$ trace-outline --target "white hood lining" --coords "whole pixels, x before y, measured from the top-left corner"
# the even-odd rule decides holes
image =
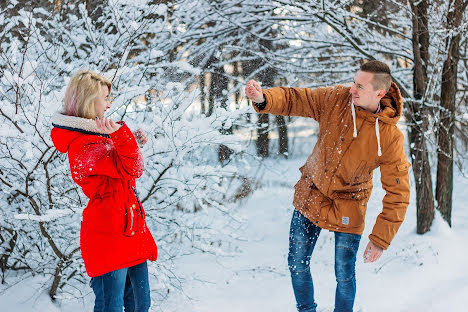
[[[96,133],[105,134],[105,133],[98,129],[95,120],[91,119],[65,115],[61,112],[57,112],[53,115],[51,120],[53,124],[60,126],[78,129]]]

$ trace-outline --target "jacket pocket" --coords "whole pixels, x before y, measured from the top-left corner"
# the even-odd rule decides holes
[[[134,236],[134,234],[138,231],[139,223],[139,212],[137,207],[134,203],[130,206],[126,206],[126,222],[124,231],[124,235],[129,237]]]
[[[328,213],[327,220],[330,224],[334,225],[338,228],[356,228],[360,227],[364,225],[365,205],[365,201],[355,200],[335,199]]]
[[[334,198],[341,199],[341,200],[360,201],[365,200],[367,201],[370,196],[371,191],[369,187],[365,182],[357,187],[354,187],[347,190],[339,191],[335,191]]]
[[[404,171],[408,171],[410,166],[410,164],[408,163],[402,163],[404,164],[397,165],[397,169],[399,172]]]
[[[354,185],[366,182],[370,180],[371,178],[371,173],[372,171],[368,169],[368,162],[364,161],[361,161],[351,177],[349,181],[351,185]]]
[[[141,217],[143,218],[141,219],[145,219],[146,216],[140,200],[136,190],[132,185],[131,188],[135,196],[136,202],[137,200],[138,207],[137,207]]]
[[[346,164],[344,163],[340,164],[336,173],[336,177],[342,185],[347,187],[361,184],[367,182],[372,179],[372,170],[369,166],[368,162],[362,160],[358,162],[354,163]]]

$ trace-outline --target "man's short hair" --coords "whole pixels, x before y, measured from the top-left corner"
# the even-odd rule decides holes
[[[389,89],[392,81],[390,67],[389,69],[388,65],[380,61],[375,60],[371,60],[363,63],[360,67],[360,70],[364,72],[374,73],[373,79],[371,83],[374,89],[377,90],[383,88],[387,93]]]

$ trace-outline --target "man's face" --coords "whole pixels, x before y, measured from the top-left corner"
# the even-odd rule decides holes
[[[376,110],[379,102],[381,98],[385,95],[384,89],[375,90],[371,83],[375,73],[364,72],[359,70],[355,75],[353,84],[349,92],[352,94],[353,103],[357,106],[359,106],[367,110]]]

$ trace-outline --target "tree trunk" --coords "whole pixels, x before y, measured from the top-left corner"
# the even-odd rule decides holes
[[[257,155],[264,158],[268,157],[269,153],[269,139],[268,135],[269,135],[268,131],[269,125],[269,114],[258,114],[257,129]]]
[[[225,76],[223,67],[217,64],[219,60],[216,57],[212,56],[210,63],[211,67],[215,69],[211,74],[209,94],[209,106],[207,116],[211,116],[214,110],[215,105],[219,105],[219,107],[226,108],[227,106],[228,98],[226,94],[228,87],[229,82],[227,77]],[[230,148],[226,146],[221,144],[218,149],[218,160],[222,163],[230,157],[233,152]],[[220,131],[223,134],[232,134],[233,130],[232,126],[228,129],[221,128]]]
[[[410,151],[412,157],[413,171],[415,182],[416,195],[417,227],[417,234],[423,234],[429,231],[434,217],[434,203],[432,187],[431,171],[424,133],[412,126],[413,129],[410,129],[408,137],[411,148]],[[427,127],[427,118],[415,118],[423,121],[422,128]]]
[[[102,16],[103,8],[106,4],[105,1],[101,0],[86,0],[85,2],[86,8],[88,15],[93,22],[97,29],[99,29],[103,27],[103,23],[102,22],[98,22],[99,18]]]
[[[199,75],[200,83],[199,82],[200,89],[200,94],[201,114],[206,115],[205,103],[206,99],[205,80],[205,74],[204,72]]]
[[[447,16],[447,33],[451,34],[447,38],[447,55],[443,65],[441,91],[441,102],[440,123],[438,129],[438,154],[437,177],[436,193],[437,207],[443,217],[451,227],[452,196],[453,190],[453,150],[456,103],[457,72],[458,68],[461,34],[459,28],[461,24],[466,5],[462,0],[451,0]]]
[[[423,134],[427,131],[428,125],[428,117],[429,113],[424,101],[424,97],[426,89],[427,77],[426,64],[428,64],[429,56],[428,50],[429,44],[429,40],[427,10],[428,5],[426,0],[416,2],[411,1],[411,8],[413,12],[413,20],[412,18],[413,30],[412,37],[414,61],[413,76],[414,97],[417,101],[408,104],[408,109],[405,116],[409,123],[408,136],[413,167],[413,172],[415,180],[417,216],[417,234],[424,234],[429,230],[434,218],[434,205],[431,174],[428,152],[426,146],[426,140]]]
[[[288,158],[288,135],[287,128],[284,116],[277,115],[276,117],[275,115],[276,123],[278,128],[279,140],[279,155]]]

